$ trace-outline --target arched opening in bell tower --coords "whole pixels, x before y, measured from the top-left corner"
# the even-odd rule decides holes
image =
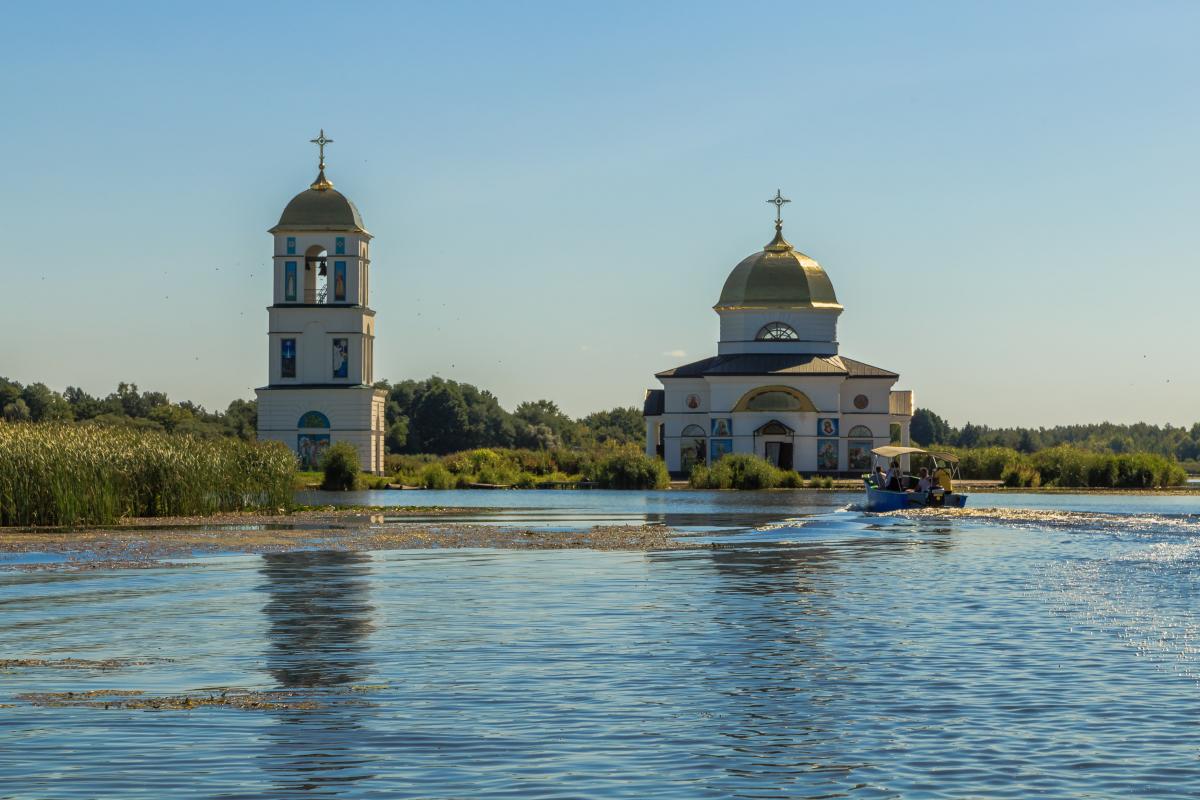
[[[313,245],[307,249],[305,256],[304,285],[304,303],[309,304],[326,303],[329,293],[329,274],[326,249],[321,245]]]

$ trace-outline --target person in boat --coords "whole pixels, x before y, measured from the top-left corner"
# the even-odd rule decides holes
[[[873,477],[876,488],[883,489],[887,486],[887,479],[881,466],[876,465],[874,469]]]
[[[944,467],[939,467],[934,474],[934,484],[940,487],[947,493],[952,493],[953,489],[952,481],[949,470]]]
[[[899,461],[893,461],[889,470],[886,476],[885,486],[888,491],[903,491],[902,479]]]
[[[917,492],[927,493],[932,490],[934,483],[927,468],[921,467],[919,475],[920,475],[917,486]]]

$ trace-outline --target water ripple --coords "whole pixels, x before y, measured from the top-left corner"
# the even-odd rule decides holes
[[[654,553],[431,551],[366,554],[322,551],[214,560],[191,570],[0,575],[0,655],[6,658],[140,659],[151,662],[118,670],[15,669],[0,674],[0,798],[501,798],[1086,797],[1200,796],[1200,691],[1199,544],[1193,515],[1057,511],[890,515],[782,507],[771,524],[725,537],[711,549]],[[38,707],[15,701],[20,693],[120,689],[167,695],[220,686],[288,690],[321,702],[309,709],[149,711]]]

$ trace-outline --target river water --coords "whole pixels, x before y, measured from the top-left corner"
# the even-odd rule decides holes
[[[0,658],[125,658],[151,662],[115,670],[21,667],[0,675],[0,798],[393,798],[1200,797],[1200,497],[977,494],[967,514],[870,515],[854,510],[855,495],[830,493],[423,492],[362,494],[358,502],[487,507],[462,518],[553,529],[614,522],[662,522],[702,535],[712,548],[661,553],[458,550],[299,553],[207,558],[190,568],[68,572],[0,572]],[[208,687],[287,689],[321,704],[313,709],[156,711],[31,705],[23,692],[141,690],[150,695],[208,691]]]

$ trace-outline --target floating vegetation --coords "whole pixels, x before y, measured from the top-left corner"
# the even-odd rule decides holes
[[[207,524],[192,524],[193,520],[170,520],[164,525],[146,525],[144,519],[109,528],[75,530],[11,529],[0,540],[0,553],[31,553],[46,560],[0,565],[1,569],[72,572],[93,569],[115,569],[190,566],[203,567],[206,563],[193,557],[204,554],[275,553],[317,549],[359,551],[453,548],[545,549],[579,549],[642,551],[677,549],[698,546],[682,540],[681,533],[663,525],[612,525],[574,531],[539,530],[440,521],[415,523],[376,514],[360,514],[303,512],[284,516],[234,515],[210,518]]]
[[[83,425],[11,423],[0,422],[0,525],[57,525],[110,524],[123,517],[210,514],[222,511],[287,508],[291,502],[294,456],[279,443],[253,443],[231,438],[205,438],[151,431]]]
[[[79,659],[75,658],[53,659],[26,658],[22,659],[0,659],[0,669],[35,668],[114,670],[134,666],[143,666],[163,663],[167,663],[170,659],[139,659],[117,658],[98,660]]]
[[[222,707],[258,711],[291,710],[315,710],[327,707],[331,704],[314,698],[313,693],[293,690],[272,690],[262,691],[228,688],[176,695],[148,696],[141,690],[97,690],[81,692],[41,692],[18,694],[15,700],[44,708],[81,708],[168,711],[189,711],[212,707]],[[336,695],[356,694],[384,689],[385,685],[362,685],[322,691],[323,694]],[[362,705],[363,701],[338,699],[340,705]]]

